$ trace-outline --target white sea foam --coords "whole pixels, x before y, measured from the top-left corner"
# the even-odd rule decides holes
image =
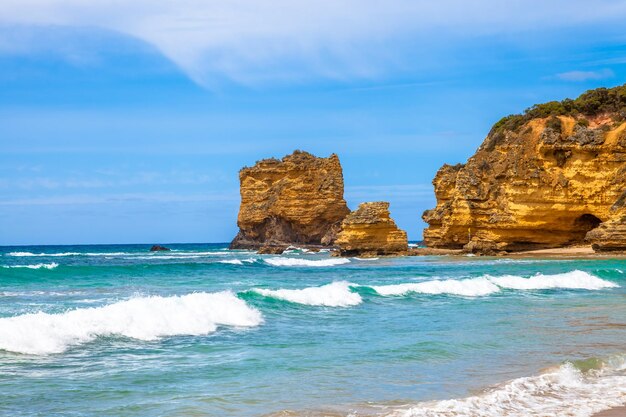
[[[261,289],[253,289],[252,291],[262,295],[295,303],[316,306],[345,307],[357,305],[362,302],[362,298],[358,293],[352,292],[350,287],[356,285],[343,281],[339,281],[318,287],[310,287],[302,289],[281,289],[277,290]]]
[[[626,376],[617,374],[615,367],[583,374],[569,363],[556,369],[537,376],[515,379],[502,386],[488,391],[483,394],[460,399],[426,402],[418,404],[408,409],[396,410],[386,415],[396,417],[504,417],[557,416],[588,417],[600,411],[624,404],[626,400]]]
[[[220,326],[252,327],[261,324],[263,319],[261,313],[230,292],[196,293],[180,296],[162,297],[158,296],[138,297],[100,307],[75,309],[61,314],[35,313],[0,319],[0,350],[30,354],[46,354],[62,352],[71,346],[91,341],[100,336],[124,336],[141,340],[153,340],[163,336],[186,335],[202,335],[214,332]]]
[[[56,257],[79,256],[116,256],[131,255],[134,253],[124,252],[106,252],[98,253],[76,252],[48,253],[17,252],[10,252],[5,255],[15,257]]]
[[[576,289],[597,290],[605,288],[614,288],[619,286],[615,283],[601,279],[583,271],[577,270],[560,274],[548,275],[538,274],[529,278],[525,278],[511,275],[496,277],[489,277],[490,281],[502,288],[522,290],[561,289]]]
[[[321,267],[333,266],[350,263],[350,261],[345,258],[337,258],[314,260],[307,259],[285,258],[276,257],[264,259],[264,262],[274,266],[298,266]]]
[[[247,264],[251,264],[256,262],[256,258],[248,258],[246,259],[226,259],[219,261],[218,262],[222,264],[241,265],[245,263]]]
[[[19,257],[56,257],[79,256],[105,257],[108,256],[121,256],[132,257],[141,259],[156,258],[165,259],[169,257],[178,257],[182,258],[191,256],[195,257],[212,256],[222,256],[228,254],[224,252],[206,251],[200,251],[196,252],[190,251],[168,251],[164,252],[71,252],[49,253],[16,252],[10,252],[6,254],[6,256]]]
[[[575,289],[596,290],[620,287],[615,283],[601,279],[583,271],[577,270],[570,272],[552,275],[538,274],[529,278],[511,275],[496,277],[488,276],[457,280],[436,280],[421,282],[376,286],[370,286],[379,294],[385,296],[397,296],[412,293],[435,294],[446,294],[462,296],[484,296],[498,292],[502,289],[525,290],[566,289]]]
[[[38,269],[48,269],[50,270],[58,267],[60,265],[57,263],[51,262],[53,263],[44,263],[28,265],[4,265],[1,267],[6,268],[19,268]]]
[[[353,259],[361,261],[372,261],[379,260],[379,258],[377,257],[366,258],[354,257]]]
[[[219,263],[228,264],[239,265],[243,265],[243,261],[238,259],[229,259],[227,260],[223,260],[219,261]]]
[[[475,279],[452,280],[435,280],[416,283],[405,283],[392,285],[374,286],[371,287],[379,294],[384,296],[399,295],[404,295],[410,293],[435,294],[447,294],[461,296],[485,296],[500,291],[499,287],[495,285],[489,280],[485,278],[473,278]]]

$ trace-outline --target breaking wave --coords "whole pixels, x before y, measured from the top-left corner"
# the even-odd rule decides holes
[[[50,314],[41,312],[5,318],[0,318],[0,350],[36,355],[58,353],[65,351],[68,347],[92,341],[99,336],[123,336],[141,340],[153,340],[161,337],[180,335],[204,335],[216,331],[219,326],[252,327],[262,324],[263,318],[259,311],[250,307],[231,292],[220,292],[216,293],[194,293],[181,296],[162,297],[160,296],[138,297],[100,307],[77,309],[58,314]]]
[[[475,279],[453,280],[437,280],[415,283],[407,283],[391,285],[375,286],[371,286],[377,293],[384,296],[399,295],[404,295],[410,293],[435,294],[446,294],[462,296],[485,296],[500,291],[499,287],[486,278],[473,278]]]
[[[58,267],[60,265],[57,263],[51,262],[53,263],[44,263],[29,265],[9,265],[11,266],[4,265],[1,267],[6,268],[18,268],[39,269],[48,269],[50,270]]]
[[[502,288],[522,290],[561,289],[579,289],[594,290],[619,287],[615,283],[601,279],[583,271],[577,270],[560,274],[548,275],[538,274],[529,278],[525,278],[511,275],[496,277],[488,277],[490,281]]]
[[[622,405],[626,399],[626,377],[623,373],[624,363],[623,358],[612,365],[605,365],[602,369],[582,372],[573,365],[568,363],[538,376],[519,378],[479,395],[459,399],[425,402],[403,410],[396,410],[387,415],[391,417],[511,417],[544,416],[589,416],[603,410]]]
[[[350,263],[350,260],[345,258],[336,258],[316,260],[305,259],[287,258],[283,258],[276,257],[272,258],[264,259],[267,264],[274,266],[300,266],[319,267],[323,267],[340,265]]]
[[[615,283],[604,280],[580,270],[575,270],[570,272],[552,275],[538,274],[528,278],[510,275],[496,277],[488,276],[458,280],[451,279],[377,286],[370,286],[379,294],[385,296],[394,296],[405,295],[409,293],[436,294],[446,294],[462,296],[484,296],[498,292],[503,289],[518,290],[574,289],[595,290],[620,287]]]
[[[310,287],[302,289],[280,289],[276,290],[262,289],[253,289],[252,292],[259,294],[263,296],[288,301],[294,303],[314,306],[345,307],[357,305],[362,302],[362,298],[358,293],[352,292],[350,287],[356,285],[345,281],[340,281],[317,287]]]

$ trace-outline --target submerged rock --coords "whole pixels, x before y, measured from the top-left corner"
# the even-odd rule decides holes
[[[437,202],[435,209],[425,211],[422,218],[430,225],[424,232],[424,241],[428,247],[460,249],[470,252],[483,253],[551,248],[587,242],[598,250],[626,250],[626,127],[626,85],[613,89],[591,90],[578,99],[535,106],[522,115],[510,116],[497,123],[477,151],[465,164],[443,166],[433,180]]]
[[[269,245],[265,245],[258,249],[257,253],[262,254],[281,254],[288,248],[285,246]]]
[[[388,202],[369,202],[360,204],[358,209],[349,214],[342,223],[342,228],[336,241],[341,256],[353,256],[370,257],[384,255],[406,255],[408,251],[408,242],[406,232],[399,229],[390,217]]]
[[[343,196],[344,186],[341,164],[337,155],[333,154],[327,158],[320,158],[303,151],[296,151],[280,160],[276,159],[268,159],[257,162],[255,166],[243,168],[239,173],[240,181],[241,204],[238,219],[239,232],[230,245],[231,249],[259,249],[265,247],[286,247],[290,245],[304,247],[308,245],[319,246],[329,246],[334,243],[342,221],[349,211]]]
[[[158,245],[153,245],[150,249],[150,251],[154,252],[155,251],[169,251],[172,250],[164,246]]]

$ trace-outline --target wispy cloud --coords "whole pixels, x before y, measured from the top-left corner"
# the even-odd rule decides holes
[[[459,40],[469,37],[552,29],[583,24],[598,24],[623,21],[626,16],[626,1],[597,2],[592,9],[586,0],[554,1],[519,1],[481,0],[470,2],[462,0],[390,0],[383,2],[376,0],[231,0],[216,1],[196,0],[144,0],[124,1],[102,0],[3,0],[0,4],[0,25],[22,25],[28,27],[94,27],[132,36],[153,45],[198,83],[208,86],[227,78],[244,84],[278,79],[295,80],[312,75],[330,78],[359,77],[375,77],[392,68],[404,67],[403,55],[397,46],[405,40],[421,49],[432,48],[437,39]],[[23,43],[5,43],[4,48],[26,47],[29,39],[22,39]]]
[[[105,195],[99,194],[71,194],[46,197],[20,198],[16,198],[0,200],[0,206],[40,206],[63,205],[73,206],[78,205],[99,205],[103,204],[136,203],[140,202],[147,203],[178,203],[201,202],[237,202],[239,198],[239,194],[232,192],[192,194],[185,195],[170,193],[156,193],[122,193]]]
[[[601,80],[611,78],[615,76],[614,72],[609,69],[602,69],[595,71],[571,71],[557,74],[556,78],[564,81],[577,82],[581,82],[593,80]]]

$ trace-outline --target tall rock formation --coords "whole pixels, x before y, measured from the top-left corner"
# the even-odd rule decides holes
[[[508,116],[496,124],[478,150],[464,165],[443,165],[433,181],[438,206],[422,215],[429,226],[424,232],[424,242],[430,247],[457,248],[486,253],[501,250],[520,250],[546,248],[589,242],[598,250],[626,250],[626,85],[617,88],[590,90],[576,99],[537,105],[527,110],[525,114]]]
[[[343,196],[344,186],[341,164],[337,155],[333,154],[327,158],[319,158],[302,151],[296,151],[280,160],[272,158],[259,161],[252,167],[245,167],[239,172],[240,182],[241,203],[238,219],[239,232],[230,245],[234,249],[257,249],[263,247],[278,247],[292,245],[318,245],[327,246],[333,243],[340,228],[341,222],[349,212]]]
[[[399,229],[390,217],[389,202],[366,202],[359,205],[358,209],[350,213],[342,222],[342,228],[335,243],[339,248],[339,254],[343,256],[367,256],[390,255],[405,255],[408,251],[408,242],[406,232]]]

